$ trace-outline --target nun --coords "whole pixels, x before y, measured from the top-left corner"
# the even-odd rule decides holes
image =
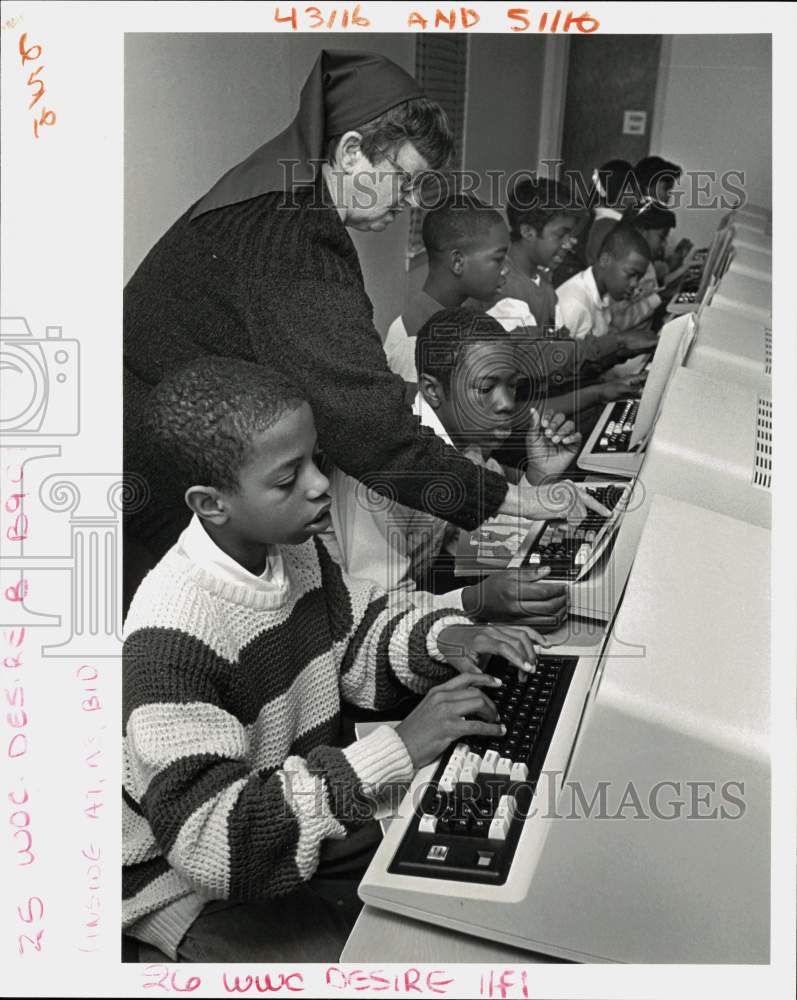
[[[321,450],[340,469],[400,504],[439,516],[469,531],[499,512],[530,517],[561,515],[573,507],[575,490],[509,486],[500,475],[477,466],[419,424],[407,402],[404,384],[387,366],[350,229],[383,232],[414,199],[425,173],[443,170],[452,155],[452,135],[442,108],[425,97],[414,79],[391,61],[374,53],[323,50],[302,89],[297,114],[289,126],[222,177],[209,192],[183,214],[149,252],[129,282],[124,294],[124,472],[144,488],[130,491],[125,517],[126,599],[136,579],[174,543],[189,520],[190,512],[173,487],[170,471],[152,448],[146,424],[149,392],[164,376],[199,356],[220,355],[256,362],[286,375],[303,389],[313,409]]]

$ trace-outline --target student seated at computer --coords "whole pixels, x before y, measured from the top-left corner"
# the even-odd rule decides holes
[[[428,260],[428,273],[422,289],[412,298],[404,312],[390,326],[384,345],[389,366],[407,382],[409,399],[413,400],[417,384],[414,348],[417,331],[423,323],[442,308],[467,305],[495,316],[507,330],[523,328],[530,342],[528,364],[540,392],[552,396],[547,382],[557,373],[570,380],[573,376],[574,356],[552,341],[551,333],[537,319],[525,297],[515,297],[506,287],[509,234],[505,223],[499,213],[471,195],[452,195],[427,213],[424,219],[422,234]],[[558,410],[557,400],[551,397],[551,406]]]
[[[316,434],[310,405],[283,377],[240,359],[202,358],[161,382],[151,396],[148,433],[169,460],[193,516],[189,526],[137,589],[126,620],[123,650],[124,739],[123,836],[123,922],[126,933],[157,947],[173,960],[217,962],[337,961],[359,907],[355,890],[379,838],[369,799],[383,784],[411,777],[415,769],[435,759],[452,740],[468,735],[500,736],[502,729],[487,693],[495,682],[476,668],[477,654],[498,653],[520,669],[531,670],[536,658],[531,634],[521,627],[474,625],[455,607],[393,609],[377,585],[350,580],[330,557],[319,537],[329,524],[329,481],[316,464]],[[356,744],[341,744],[341,703],[388,708],[405,694],[429,692],[396,729],[384,725]]]
[[[556,292],[551,281],[551,271],[559,265],[576,241],[576,232],[584,212],[571,204],[566,187],[555,180],[526,176],[515,184],[507,199],[506,215],[509,226],[510,242],[505,264],[506,274],[502,290],[485,307],[490,306],[503,297],[525,302],[538,327],[560,328],[564,325],[558,312]]]
[[[445,199],[425,215],[422,228],[422,237],[428,260],[428,272],[423,286],[410,300],[401,315],[390,324],[384,343],[389,367],[412,387],[411,396],[417,383],[415,364],[415,338],[420,327],[433,315],[443,308],[460,306],[468,299],[481,301],[504,297],[502,291],[507,271],[506,256],[509,245],[509,234],[505,222],[499,213],[471,195],[455,194]],[[511,311],[518,314],[519,323],[529,311],[518,302]]]
[[[690,254],[675,271],[670,271],[667,264],[667,243],[669,235],[676,225],[676,218],[673,212],[653,203],[637,208],[629,209],[624,219],[642,234],[650,248],[652,259],[647,271],[637,288],[634,298],[629,302],[621,301],[611,303],[613,325],[621,329],[633,325],[636,318],[647,318],[647,308],[641,309],[647,300],[656,305],[657,315],[661,316],[663,309],[677,291],[682,280],[690,269]]]
[[[662,304],[671,297],[683,272],[679,272],[675,278],[670,278],[664,255],[668,234],[675,225],[675,217],[672,212],[652,203],[647,203],[641,206],[635,206],[625,212],[624,221],[638,230],[648,244],[652,256],[645,273],[638,283],[630,298],[614,299],[610,302],[611,324],[615,330],[626,330],[651,325],[654,318],[661,310]]]
[[[612,159],[595,170],[592,177],[597,203],[593,209],[593,220],[588,232],[584,253],[587,266],[591,266],[597,262],[604,239],[615,225],[622,220],[625,211],[640,201],[640,191],[633,167],[628,161],[621,159]]]
[[[627,223],[613,225],[603,242],[596,263],[573,277],[558,288],[560,311],[573,337],[580,338],[590,335],[598,338],[612,336],[616,338],[618,360],[623,360],[654,350],[658,337],[648,329],[617,330],[613,323],[611,304],[632,299],[636,290],[648,271],[652,256],[648,243],[638,229]]]
[[[622,347],[614,338],[596,337],[589,332],[578,339],[573,338],[559,308],[557,291],[551,280],[551,273],[562,261],[575,242],[577,229],[583,217],[583,211],[575,206],[565,185],[550,179],[525,177],[516,184],[507,201],[507,215],[511,241],[506,260],[508,272],[500,295],[525,302],[539,327],[546,328],[545,345],[554,358],[570,358],[570,363],[546,363],[550,381],[545,387],[549,408],[571,415],[580,404],[593,405],[592,392],[580,399],[571,391],[576,381],[591,382],[590,373],[599,373],[615,364]],[[627,395],[627,385],[603,383],[602,402]],[[493,314],[501,316],[497,296],[493,302],[485,303],[485,307],[494,306]]]
[[[670,209],[673,198],[673,188],[682,175],[682,167],[657,155],[643,157],[635,166],[634,173],[641,197],[637,207],[655,206],[663,210]],[[681,268],[693,246],[691,241],[684,237],[663,259],[670,274]]]
[[[526,616],[560,614],[567,601],[562,587],[539,582],[542,578],[533,573],[498,572],[465,587],[452,571],[458,532],[454,525],[395,504],[388,503],[336,469],[332,475],[332,516],[338,557],[348,574],[373,579],[388,590],[403,590],[409,599],[425,604],[430,600],[427,592],[445,593],[445,600],[458,605],[470,616],[492,620]],[[508,438],[514,423],[523,416],[516,392],[522,376],[522,357],[517,347],[524,335],[509,334],[495,318],[459,307],[439,311],[419,329],[415,345],[419,390],[414,409],[422,424],[465,453],[473,461],[518,481],[518,470],[502,468],[493,455]],[[581,437],[564,415],[546,412],[541,416],[534,412],[526,438],[525,480],[537,484],[566,471],[579,451]],[[442,495],[455,495],[459,485],[442,477],[439,483],[428,484]],[[551,487],[575,490],[575,485],[560,482]],[[574,516],[580,521],[583,511]]]

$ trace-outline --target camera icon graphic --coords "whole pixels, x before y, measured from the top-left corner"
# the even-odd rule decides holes
[[[12,436],[71,436],[79,434],[80,370],[79,341],[62,339],[62,327],[47,326],[44,339],[34,337],[24,317],[2,317],[0,321],[0,376],[4,385],[0,405],[0,434]]]

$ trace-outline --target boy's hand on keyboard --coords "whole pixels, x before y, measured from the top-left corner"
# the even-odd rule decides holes
[[[485,692],[500,687],[500,681],[488,674],[465,673],[435,687],[429,691],[417,707],[396,727],[396,731],[403,741],[415,767],[420,767],[434,760],[454,741],[464,736],[500,738],[507,731],[498,719],[497,709]],[[465,716],[477,716],[471,720]]]
[[[478,583],[465,587],[462,592],[463,609],[468,616],[477,620],[498,621],[521,617],[525,619],[541,616],[565,615],[568,605],[568,591],[566,585],[561,583],[541,583],[550,573],[550,566],[541,568],[523,567],[498,571],[487,576]],[[530,630],[530,634],[535,642],[547,647],[550,643],[538,633]]]
[[[534,671],[537,656],[534,644],[539,639],[532,629],[517,625],[456,625],[443,628],[437,637],[437,647],[448,663],[461,673],[480,673],[479,660],[481,656],[500,656],[519,669],[529,673]]]
[[[529,411],[530,422],[526,437],[526,450],[527,460],[525,474],[528,481],[533,484],[539,483],[548,477],[561,474],[569,467],[580,450],[582,439],[581,434],[576,431],[575,424],[562,413],[547,411],[541,416],[537,410],[533,408]]]
[[[612,378],[597,384],[601,402],[605,403],[614,402],[619,399],[640,397],[646,380],[646,372],[637,375]]]

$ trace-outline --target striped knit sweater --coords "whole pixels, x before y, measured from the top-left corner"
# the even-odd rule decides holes
[[[420,426],[405,399],[404,383],[389,370],[366,292],[355,246],[321,184],[321,192],[304,190],[290,196],[272,193],[190,219],[190,210],[156,243],[127,284],[124,301],[124,395],[125,469],[149,483],[144,503],[126,509],[126,529],[159,557],[175,542],[189,515],[169,466],[155,453],[147,426],[149,390],[182,363],[207,354],[235,357],[263,364],[288,376],[302,388],[312,406],[321,449],[341,470],[414,509],[424,510],[469,530],[496,513],[508,489],[504,479],[477,467]]]
[[[399,735],[386,725],[352,746],[340,748],[340,699],[365,707],[384,709],[409,692],[421,693],[452,674],[436,646],[436,636],[445,625],[468,621],[453,609],[397,609],[375,585],[347,580],[318,539],[283,549],[284,582],[265,592],[221,578],[191,560],[178,542],[139,586],[126,621],[124,645],[123,927],[175,957],[180,940],[207,900],[218,897],[251,903],[284,894],[313,875],[324,838],[342,839],[365,818],[366,799],[382,784],[410,778],[413,764]]]

